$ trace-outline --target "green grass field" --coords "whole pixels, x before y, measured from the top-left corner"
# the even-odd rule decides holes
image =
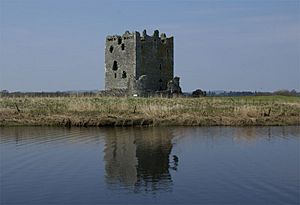
[[[32,125],[67,126],[118,126],[147,125],[151,126],[166,125],[206,126],[217,125],[247,126],[262,125],[299,125],[300,121],[299,117],[300,111],[300,97],[270,96],[257,96],[253,97],[215,97],[193,98],[140,98],[86,97],[30,97],[8,98],[4,97],[0,98],[0,126]]]

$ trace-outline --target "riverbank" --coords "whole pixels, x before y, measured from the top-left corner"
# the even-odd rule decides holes
[[[193,98],[145,98],[89,97],[30,97],[8,98],[4,97],[0,98],[0,126],[103,126],[175,126],[179,125],[186,126],[251,126],[278,125],[300,125],[300,97],[272,96],[256,96],[254,97],[215,97]]]

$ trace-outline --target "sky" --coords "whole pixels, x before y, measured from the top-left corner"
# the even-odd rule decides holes
[[[104,89],[104,50],[105,36],[113,34],[123,34],[126,30],[142,32],[145,28],[148,34],[152,34],[155,29],[174,37],[174,74],[179,77],[183,91],[191,91],[199,88],[204,90],[265,91],[273,91],[281,89],[300,89],[300,0],[202,0],[172,1],[155,0],[149,1],[141,1],[61,0],[0,0],[0,90],[19,91],[54,91],[77,90],[95,90]]]

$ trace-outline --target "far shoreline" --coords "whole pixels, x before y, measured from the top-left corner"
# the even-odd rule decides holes
[[[287,126],[300,125],[300,97],[274,96],[221,97],[179,98],[139,98],[117,97],[24,97],[8,98],[4,97],[0,98],[0,127],[25,126],[41,126],[78,127],[136,127],[169,126]]]

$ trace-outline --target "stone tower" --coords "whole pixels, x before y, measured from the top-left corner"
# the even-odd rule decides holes
[[[105,90],[118,89],[124,89],[128,90],[130,94],[140,93],[143,92],[150,93],[167,90],[168,82],[173,79],[174,71],[173,65],[174,65],[173,57],[174,53],[173,44],[173,37],[167,37],[163,32],[159,37],[159,31],[155,30],[152,36],[148,36],[145,29],[141,37],[140,32],[132,32],[126,31],[122,36],[116,35],[106,37],[105,60]]]

